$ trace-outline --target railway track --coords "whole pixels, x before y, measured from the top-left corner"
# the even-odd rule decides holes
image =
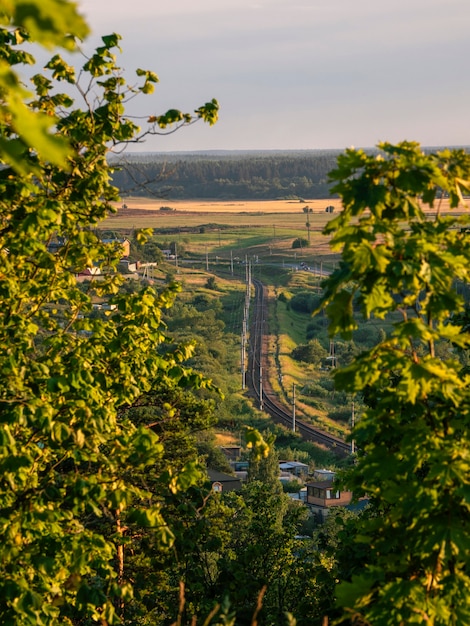
[[[275,421],[288,427],[293,427],[293,416],[279,400],[275,394],[269,382],[268,371],[269,366],[268,357],[268,299],[266,286],[260,281],[252,278],[252,283],[255,289],[255,297],[251,306],[250,325],[250,335],[248,359],[248,370],[247,383],[251,393],[258,401],[260,408],[269,414]],[[304,439],[323,445],[341,456],[347,456],[351,451],[351,445],[337,437],[312,426],[304,421],[295,419],[295,427]]]

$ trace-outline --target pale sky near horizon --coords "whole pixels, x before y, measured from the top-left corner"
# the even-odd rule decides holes
[[[212,98],[218,99],[221,107],[219,122],[213,127],[200,123],[164,138],[156,137],[133,149],[148,151],[343,149],[348,146],[371,147],[382,141],[415,140],[426,146],[470,145],[470,83],[466,64],[470,56],[470,0],[257,0],[132,0],[77,0],[78,7],[86,16],[93,33],[85,47],[97,42],[97,37],[115,32],[123,36],[121,64],[128,70],[139,67],[155,71],[160,79],[154,95],[132,103],[132,111],[144,115],[177,108],[190,112]]]

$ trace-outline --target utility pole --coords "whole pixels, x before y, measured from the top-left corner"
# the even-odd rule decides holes
[[[233,253],[231,249],[230,254],[230,258],[231,272],[232,277],[233,275]]]
[[[351,424],[351,431],[353,431],[355,426],[355,410],[354,401],[352,401],[352,405]],[[355,441],[353,438],[351,441],[351,454],[355,454]]]
[[[244,317],[242,327],[241,361],[242,389],[246,389],[246,356],[247,334],[251,290],[251,278],[248,272],[248,265],[246,268],[246,291],[245,296]],[[231,253],[232,271],[233,273],[233,259]]]
[[[259,388],[260,406],[260,410],[263,410],[263,392],[262,373],[262,367],[260,364],[260,368],[259,373],[260,371],[259,378]]]
[[[206,271],[209,271],[209,267],[208,254],[207,245],[206,247]]]
[[[334,341],[330,341],[330,353],[328,358],[331,362],[331,366],[332,368],[336,368],[336,364],[337,364],[336,360],[335,347],[335,343]]]
[[[243,321],[242,339],[241,354],[241,364],[242,386],[243,391],[246,387],[246,330],[246,317]]]
[[[294,382],[293,387],[293,391],[292,412],[292,430],[295,434],[296,430],[296,386]]]

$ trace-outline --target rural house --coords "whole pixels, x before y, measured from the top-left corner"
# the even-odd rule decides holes
[[[208,477],[212,487],[212,490],[218,492],[236,491],[241,490],[241,481],[239,477],[230,475],[216,470],[208,469],[207,471]]]
[[[332,507],[341,506],[346,507],[351,503],[352,497],[352,492],[348,491],[340,491],[334,484],[334,479],[323,480],[308,482],[306,483],[307,491],[306,503],[312,511],[318,516],[321,521],[325,520],[329,512]]]

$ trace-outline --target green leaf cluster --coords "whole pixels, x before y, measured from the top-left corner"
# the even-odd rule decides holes
[[[470,282],[470,243],[464,194],[470,179],[470,156],[461,149],[425,154],[416,143],[404,142],[397,145],[381,144],[379,155],[366,155],[363,151],[350,149],[338,159],[338,166],[330,176],[343,202],[343,211],[329,223],[324,231],[332,236],[332,247],[342,252],[341,266],[326,280],[323,303],[330,320],[329,334],[347,337],[357,328],[356,310],[366,319],[400,314],[391,334],[370,350],[356,357],[351,364],[335,373],[336,388],[363,395],[369,407],[360,418],[352,434],[358,449],[356,464],[344,481],[358,496],[368,495],[377,515],[361,517],[355,538],[356,546],[370,546],[368,561],[352,568],[337,590],[346,621],[375,624],[464,624],[470,620],[469,587],[469,484],[470,380],[461,355],[470,349],[470,336],[459,321],[465,306],[461,285]],[[455,213],[442,215],[441,202],[446,197]],[[451,348],[441,359],[437,346],[444,341]]]
[[[110,624],[117,623],[133,592],[123,570],[123,547],[129,540],[127,529],[152,528],[153,540],[164,552],[175,541],[165,513],[164,494],[179,495],[204,480],[199,467],[188,458],[174,474],[165,459],[165,445],[155,430],[133,418],[128,408],[157,386],[213,389],[212,383],[185,365],[194,350],[190,342],[173,343],[162,321],[162,310],[171,307],[179,289],[175,284],[162,291],[147,286],[128,296],[118,292],[122,279],[116,272],[122,249],[101,241],[95,226],[111,211],[118,192],[110,183],[109,151],[130,141],[140,141],[151,128],[142,131],[125,115],[124,102],[136,92],[149,93],[157,78],[153,72],[138,71],[141,87],[127,86],[116,63],[119,35],[107,36],[78,73],[57,54],[32,79],[31,91],[26,91],[14,69],[17,65],[36,63],[27,48],[32,41],[49,48],[75,49],[88,30],[74,3],[62,0],[0,2],[0,234],[0,529],[0,623],[11,624],[68,624],[86,620]],[[91,316],[95,297],[114,305],[107,316]],[[87,291],[79,287],[80,274],[93,267],[95,271]],[[78,101],[59,89],[64,82],[77,88]],[[196,116],[214,121],[216,103]],[[153,471],[153,482],[143,478]]]

